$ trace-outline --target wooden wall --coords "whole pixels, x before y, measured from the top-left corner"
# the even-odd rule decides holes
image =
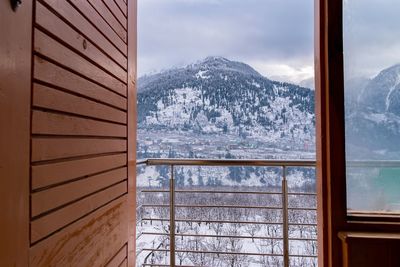
[[[20,116],[21,123],[2,136],[1,164],[9,164],[10,170],[1,169],[2,181],[7,175],[18,182],[1,184],[1,189],[9,202],[10,218],[1,228],[15,232],[8,234],[12,240],[16,231],[24,230],[19,241],[8,250],[0,248],[9,253],[19,250],[24,260],[17,260],[17,254],[9,261],[1,262],[0,266],[28,266],[32,266],[128,266],[128,249],[134,253],[134,241],[134,237],[135,190],[135,131],[136,29],[136,1],[116,0],[39,0],[23,2],[21,7],[0,22],[9,23],[13,16],[26,15],[24,36],[14,42],[25,49],[25,54],[14,52],[12,61],[19,56],[27,62],[20,77],[10,75],[8,85],[14,84],[25,91],[23,97],[18,98],[18,90],[12,95],[0,95],[2,102],[15,100],[9,104],[10,110],[2,109],[5,121],[1,123],[2,128],[13,118]],[[21,209],[22,216],[16,217],[12,208]],[[1,2],[1,16],[4,8],[12,9]],[[134,266],[134,257],[130,257],[129,265]],[[7,195],[7,190],[12,194],[17,193],[16,197]],[[132,35],[128,37],[128,25]],[[133,17],[128,19],[128,11]],[[13,145],[18,145],[18,150],[14,149]],[[9,155],[5,154],[6,149],[10,151]],[[7,47],[1,42],[1,48]]]
[[[31,157],[30,262],[32,266],[59,266],[70,265],[89,266],[120,265],[125,263],[127,258],[128,224],[128,216],[129,208],[127,200],[128,184],[127,142],[128,134],[128,87],[128,70],[127,3],[122,0],[85,0],[44,0],[36,2],[34,13],[33,50],[32,124],[31,129]]]

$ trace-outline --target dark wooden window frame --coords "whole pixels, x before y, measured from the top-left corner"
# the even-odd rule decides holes
[[[347,213],[346,194],[345,134],[344,101],[343,56],[343,2],[339,0],[315,0],[315,59],[317,135],[317,178],[318,206],[318,234],[319,256],[319,266],[342,266],[342,247],[338,232],[354,232],[387,233],[400,231],[400,217],[369,215],[351,215]]]

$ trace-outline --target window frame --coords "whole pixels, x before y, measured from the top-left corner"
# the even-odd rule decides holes
[[[346,180],[345,141],[344,94],[343,47],[343,0],[315,0],[315,63],[316,107],[317,179],[318,246],[319,266],[342,266],[343,255],[341,241],[338,236],[340,232],[346,231],[369,232],[380,232],[384,233],[400,231],[400,216],[391,216],[365,213],[354,215],[347,213]]]

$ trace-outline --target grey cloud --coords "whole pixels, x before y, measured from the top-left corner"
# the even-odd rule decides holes
[[[400,1],[396,0],[346,0],[344,7],[344,50],[345,56],[346,76],[349,78],[360,76],[373,77],[383,69],[391,66],[400,63],[400,17],[398,14],[400,10]]]
[[[261,61],[281,62],[285,64],[310,65],[313,61],[313,0],[173,0],[139,0],[139,73],[145,73],[150,70],[166,68],[172,65],[183,65],[210,55],[219,55],[246,62]]]

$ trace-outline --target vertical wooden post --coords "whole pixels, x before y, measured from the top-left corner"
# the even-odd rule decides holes
[[[330,267],[342,266],[341,244],[337,235],[339,231],[346,229],[347,224],[345,161],[344,99],[343,80],[343,37],[342,28],[343,24],[342,9],[343,1],[327,0],[315,0],[315,90],[316,138],[316,155],[317,189],[318,259],[318,265]]]
[[[175,266],[175,191],[174,170],[174,165],[171,165],[170,184],[169,183],[170,189],[170,239],[170,266],[173,267]]]
[[[30,108],[31,100],[32,32],[32,17],[33,1],[25,1],[13,11],[10,1],[0,1],[0,133],[0,262],[0,266],[28,266],[29,236],[29,203],[30,181],[29,177],[30,159],[30,121],[31,113]]]
[[[282,183],[282,197],[283,217],[283,251],[284,263],[284,267],[289,267],[289,234],[288,213],[288,202],[287,187],[286,170],[286,166],[283,166],[282,175],[283,176]]]
[[[136,105],[137,101],[137,90],[136,86],[137,72],[137,0],[129,0],[128,3],[128,66],[128,123],[128,200],[129,214],[128,246],[128,266],[132,267],[136,266],[136,218],[136,143],[137,121],[137,109]]]

